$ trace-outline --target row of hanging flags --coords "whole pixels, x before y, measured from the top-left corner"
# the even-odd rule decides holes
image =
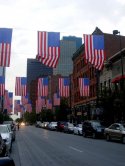
[[[42,32],[38,31],[38,49],[36,59],[43,64],[50,67],[54,68],[57,66],[60,55],[60,33],[58,32]],[[105,58],[104,43],[104,36],[102,35],[83,35],[85,48],[85,52],[83,56],[83,59],[84,57],[86,63],[93,65],[97,70],[101,70],[103,67],[104,62]],[[5,67],[9,67],[10,65],[11,48],[12,32],[14,30],[7,28],[0,28],[0,66]],[[26,85],[27,81],[26,77],[16,77],[16,80],[15,95],[19,96],[23,96],[22,97],[27,95],[27,89]],[[54,96],[59,97],[69,97],[69,89],[70,79],[68,78],[60,78],[59,81],[59,93]],[[48,79],[46,78],[40,78],[38,81],[38,92],[39,92],[38,96],[40,97],[44,97],[48,95]],[[89,96],[89,79],[87,78],[79,78],[79,82],[80,94],[82,96]],[[5,77],[0,76],[0,96],[4,96],[5,94]],[[52,102],[49,98],[46,102],[46,105],[48,105],[48,108],[51,108]],[[15,100],[16,109],[17,108],[22,107],[18,100]],[[31,103],[26,103],[30,105],[26,106],[31,110]],[[38,102],[39,104],[41,99],[38,99],[37,104]]]
[[[53,95],[53,99],[47,99],[48,97],[48,91],[49,81],[48,77],[42,77],[44,78],[39,78],[38,81],[37,91],[38,97],[36,101],[36,109],[37,113],[40,112],[43,107],[45,107],[48,109],[52,109],[52,106],[59,106],[60,104],[60,98],[63,97],[68,98],[70,95],[70,78],[68,77],[59,78],[58,83],[59,85],[58,92],[55,92]],[[32,104],[31,103],[28,96],[27,95],[27,78],[25,77],[16,77],[15,91],[15,95],[17,96],[21,96],[21,105],[19,101],[20,100],[14,101],[16,102],[15,105],[16,105],[15,110],[18,111],[22,109],[26,110],[30,107],[26,107],[28,104],[28,106]],[[80,96],[89,96],[90,89],[89,91],[89,89],[90,83],[88,78],[79,78],[79,84]],[[25,107],[23,109],[22,105]],[[31,108],[30,111],[31,113]]]
[[[38,36],[38,40],[37,43],[38,47],[36,59],[40,62],[50,67],[54,68],[57,66],[60,55],[60,32],[53,32],[39,31],[37,32]],[[85,48],[85,54],[84,56],[86,63],[89,63],[93,65],[96,69],[101,70],[103,66],[105,58],[104,45],[104,35],[85,35],[87,34],[83,35]],[[10,65],[11,46],[12,34],[12,29],[8,28],[0,28],[0,66],[7,67],[11,66]]]

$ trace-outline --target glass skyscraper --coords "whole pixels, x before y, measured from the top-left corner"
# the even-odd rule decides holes
[[[59,61],[56,68],[53,69],[53,73],[54,75],[61,74],[63,76],[69,76],[72,72],[73,68],[73,64],[72,59],[73,53],[75,53],[78,48],[82,45],[82,38],[78,38],[73,36],[66,37],[66,35],[60,42],[60,56]]]

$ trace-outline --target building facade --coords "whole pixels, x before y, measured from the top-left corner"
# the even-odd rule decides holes
[[[27,59],[27,88],[28,86],[27,90],[32,104],[33,109],[35,109],[35,108],[36,102],[35,104],[37,97],[37,86],[38,78],[52,75],[53,73],[53,69],[42,64],[42,63],[35,59]]]
[[[114,70],[109,69],[107,72],[107,70],[104,66],[104,69],[100,72],[99,72],[89,64],[86,64],[83,57],[84,57],[85,52],[84,49],[84,45],[82,45],[74,54],[72,59],[73,61],[73,89],[72,96],[74,96],[74,99],[72,99],[72,110],[75,120],[75,121],[80,122],[84,119],[94,119],[103,118],[102,115],[104,112],[103,105],[101,104],[100,93],[100,89],[106,85],[110,87],[115,74],[114,73],[117,67],[118,67],[115,63]],[[118,52],[120,48],[119,46],[120,36],[115,36],[111,34],[106,34],[102,32],[99,28],[96,28],[94,32],[91,34],[98,35],[104,35],[105,51],[106,58],[106,62],[116,53]],[[81,97],[80,94],[78,82],[78,78],[81,77],[88,77],[90,80],[90,96],[88,97]],[[121,39],[122,43],[121,48],[124,48],[125,42],[125,37],[121,37]],[[119,71],[121,70],[120,68]]]

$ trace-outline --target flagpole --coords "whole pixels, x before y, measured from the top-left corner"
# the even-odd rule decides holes
[[[96,97],[97,95],[96,102],[96,110],[99,106],[99,81],[100,73],[98,69],[96,69]],[[97,114],[97,113],[96,112],[96,114]],[[96,118],[97,120],[97,117]]]
[[[69,98],[70,102],[70,122],[71,120],[71,106],[72,108],[71,99],[71,73],[70,75],[70,100]]]

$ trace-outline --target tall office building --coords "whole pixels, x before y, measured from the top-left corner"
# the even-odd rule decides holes
[[[27,59],[27,86],[28,94],[30,98],[32,105],[33,111],[35,108],[37,97],[37,82],[38,78],[46,76],[49,76],[53,74],[53,69],[51,68],[46,66],[38,61],[39,60],[33,59]]]
[[[54,75],[61,74],[63,76],[68,76],[72,73],[73,67],[72,57],[75,52],[82,44],[82,38],[79,38],[72,36],[65,37],[67,36],[63,37],[61,41],[60,42],[60,58],[56,68],[53,69],[53,73]]]
[[[46,66],[38,61],[39,60],[33,59],[27,59],[27,82],[28,86],[31,82],[31,81],[35,80],[40,77],[51,75],[53,74],[53,69],[49,67]]]
[[[80,48],[80,47],[82,44],[82,38],[81,37],[69,36],[63,36],[62,40],[63,38],[63,40],[74,41],[76,42],[76,49]]]

